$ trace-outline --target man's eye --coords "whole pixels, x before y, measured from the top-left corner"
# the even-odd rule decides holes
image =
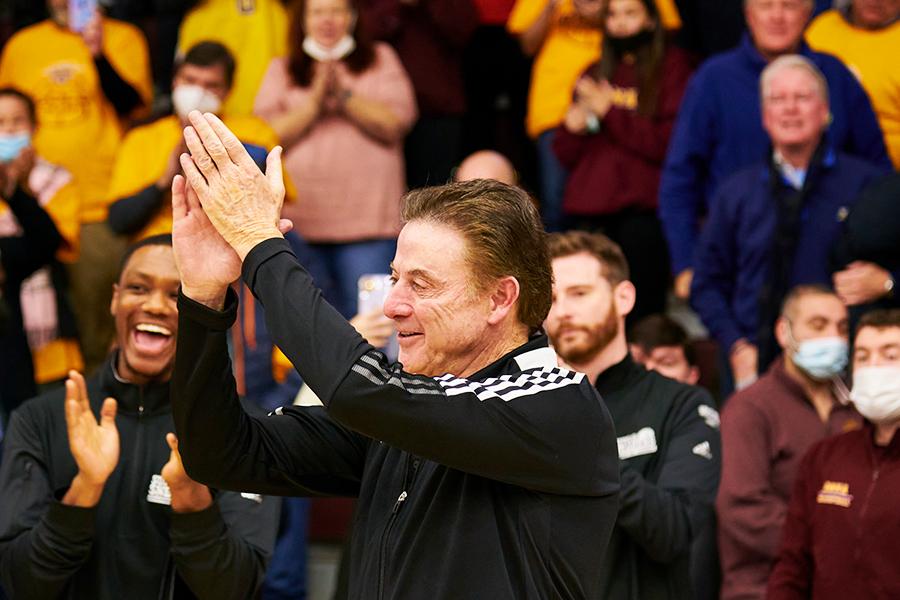
[[[130,291],[138,293],[142,293],[147,291],[147,288],[145,286],[134,284],[130,284],[132,285],[128,285],[126,289]]]

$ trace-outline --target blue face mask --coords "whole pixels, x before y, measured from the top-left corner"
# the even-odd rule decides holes
[[[31,135],[28,133],[21,133],[19,134],[0,134],[0,162],[6,163],[11,161],[17,157],[23,149],[29,146],[31,142]]]
[[[848,363],[848,342],[841,337],[829,337],[806,340],[799,343],[797,348],[791,355],[792,362],[799,368],[815,380],[826,380],[838,375],[845,369]]]

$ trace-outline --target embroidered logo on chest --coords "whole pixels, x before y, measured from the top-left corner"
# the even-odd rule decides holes
[[[636,432],[617,438],[619,460],[623,460],[639,456],[656,453],[658,449],[654,430],[648,426]]]
[[[849,508],[854,497],[849,492],[849,484],[841,482],[825,481],[820,491],[818,492],[816,500],[818,504],[825,504]]]

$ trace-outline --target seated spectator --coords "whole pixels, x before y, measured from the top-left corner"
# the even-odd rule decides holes
[[[625,318],[635,303],[635,287],[628,279],[628,265],[619,247],[603,235],[575,231],[551,235],[549,244],[554,276],[553,303],[544,326],[560,359],[575,370],[586,374],[600,392],[616,425],[620,466],[620,497],[618,517],[605,557],[599,569],[603,599],[648,598],[693,598],[690,564],[691,541],[712,518],[712,505],[719,479],[720,447],[717,413],[706,390],[683,384],[643,368],[630,357],[625,335]]]
[[[278,138],[268,125],[257,117],[222,114],[223,106],[232,88],[235,66],[234,58],[225,46],[216,42],[201,42],[187,51],[176,68],[173,84],[173,100],[175,113],[134,129],[127,134],[118,152],[109,192],[112,203],[109,209],[108,222],[113,231],[140,239],[172,231],[171,188],[173,177],[182,171],[178,157],[187,150],[183,141],[183,130],[187,123],[187,114],[193,110],[217,113],[243,142],[269,150],[278,144]]]
[[[239,57],[235,69],[231,91],[222,103],[222,113],[233,116],[251,114],[259,87],[271,60],[287,55],[288,27],[288,15],[282,0],[256,0],[236,2],[232,0],[202,0],[184,18],[180,26],[177,57],[182,59],[189,49],[204,41],[215,41],[225,46],[232,56]]]
[[[25,311],[39,307],[22,304],[23,288],[36,272],[50,264],[58,251],[75,247],[65,241],[51,216],[41,205],[53,200],[56,192],[63,191],[57,201],[63,214],[68,209],[77,211],[77,196],[74,203],[64,190],[72,179],[68,174],[37,158],[30,141],[34,130],[34,104],[26,95],[9,88],[0,89],[0,266],[3,272],[2,293],[7,310],[7,322],[0,336],[0,414],[0,425],[22,401],[36,394],[33,362],[29,346],[25,320]],[[37,336],[34,317],[30,327]]]
[[[256,495],[214,491],[190,479],[183,469],[173,428],[168,387],[175,357],[178,322],[176,301],[180,283],[169,236],[156,236],[131,247],[125,257],[110,309],[116,324],[118,346],[101,371],[87,382],[73,371],[64,388],[28,401],[14,413],[7,434],[0,474],[0,581],[12,598],[113,598],[126,592],[133,597],[212,598],[251,598],[261,585],[277,524],[279,500]]]
[[[881,169],[835,150],[825,132],[830,119],[828,87],[821,73],[810,60],[796,54],[778,58],[765,68],[760,81],[764,128],[771,138],[773,147],[768,162],[744,168],[726,180],[717,193],[697,251],[695,272],[690,301],[728,359],[737,389],[747,386],[779,353],[771,332],[787,290],[801,284],[829,284],[831,280],[830,252],[842,233],[842,222],[861,190],[881,174]]]
[[[766,586],[776,555],[779,536],[786,515],[791,492],[802,457],[813,444],[827,436],[859,428],[861,419],[848,403],[846,390],[840,377],[848,361],[847,310],[832,291],[820,286],[799,286],[789,293],[775,328],[776,337],[784,353],[756,383],[734,395],[727,403],[722,414],[722,477],[717,500],[720,557],[723,571],[722,600],[764,598]]]
[[[152,89],[147,45],[142,33],[134,26],[96,14],[86,25],[69,21],[68,0],[47,0],[50,18],[16,33],[7,43],[0,58],[0,86],[13,86],[27,94],[35,101],[39,126],[33,145],[42,158],[69,171],[74,178],[79,194],[80,252],[77,260],[68,266],[72,298],[88,373],[99,366],[107,355],[114,333],[108,312],[112,284],[115,280],[119,257],[127,242],[113,235],[106,225],[109,183],[124,124],[131,118],[143,114],[150,104]]]
[[[859,79],[869,96],[884,135],[887,148],[895,168],[900,170],[900,111],[897,106],[900,93],[900,75],[893,62],[883,58],[900,54],[900,3],[895,0],[854,0],[844,9],[833,9],[815,19],[806,30],[806,38],[812,48],[835,56],[842,60]]]
[[[630,352],[633,359],[649,370],[657,372],[676,381],[690,385],[696,385],[699,380],[700,372],[695,360],[695,355],[686,331],[675,321],[662,313],[645,317],[631,328],[628,335]]]
[[[463,52],[478,24],[478,13],[472,0],[364,0],[363,16],[370,25],[373,38],[391,43],[409,75],[416,94],[419,118],[405,139],[405,157],[409,189],[448,183],[452,170],[461,158],[463,116],[467,109],[462,67]]]
[[[864,315],[860,322],[853,348],[853,387],[850,396],[856,408],[867,421],[863,428],[823,440],[812,447],[800,463],[788,508],[776,565],[768,583],[767,596],[768,600],[872,598],[900,598],[900,580],[897,576],[897,558],[900,553],[900,514],[897,510],[900,494],[900,379],[900,310],[877,310]]]
[[[477,179],[493,179],[509,185],[518,185],[518,176],[511,162],[504,156],[497,152],[489,150],[482,150],[474,153],[465,158],[456,170],[454,177],[454,181],[467,181]]]
[[[394,50],[385,43],[370,44],[358,16],[358,0],[299,0],[292,9],[289,58],[272,61],[256,100],[255,112],[268,121],[285,147],[284,162],[287,173],[296,183],[303,207],[285,207],[284,213],[325,266],[332,281],[319,282],[326,290],[326,297],[347,318],[356,313],[357,283],[362,274],[388,272],[400,226],[400,199],[404,190],[402,142],[416,115],[413,88]]]
[[[600,18],[603,28],[602,60],[587,69],[576,85],[574,99],[568,110],[563,126],[556,133],[553,148],[560,162],[570,173],[563,201],[563,211],[569,225],[581,229],[601,231],[617,243],[625,254],[639,297],[629,320],[664,311],[669,280],[665,240],[656,214],[660,172],[679,105],[691,71],[690,60],[681,50],[667,45],[658,11],[652,0],[608,0],[601,9]]]
[[[831,146],[836,150],[874,163],[886,169],[890,167],[882,135],[867,95],[851,72],[836,57],[811,51],[802,38],[814,0],[745,0],[745,13],[749,31],[735,49],[712,58],[701,66],[689,84],[675,126],[660,181],[659,213],[669,246],[677,296],[688,298],[701,217],[714,209],[717,191],[724,180],[743,168],[765,159],[770,141],[760,123],[759,76],[768,63],[781,55],[797,53],[812,61],[824,74],[830,100],[830,118],[827,135]]]
[[[900,173],[894,173],[870,185],[858,198],[846,219],[844,233],[833,255],[833,263],[844,267],[833,275],[834,287],[840,298],[850,309],[851,325],[857,322],[861,315],[874,308],[895,308],[900,306],[900,291],[894,291],[895,283],[900,277],[900,211],[896,211],[897,201],[900,196]]]
[[[603,0],[517,0],[507,23],[508,30],[518,37],[524,53],[535,57],[528,100],[526,127],[528,133],[536,142],[537,147],[542,215],[549,231],[559,231],[563,226],[562,200],[568,175],[564,167],[558,161],[552,148],[555,131],[563,122],[577,82],[586,68],[600,59],[602,32],[600,12]],[[663,26],[667,28],[676,28],[680,23],[673,0],[657,0]]]

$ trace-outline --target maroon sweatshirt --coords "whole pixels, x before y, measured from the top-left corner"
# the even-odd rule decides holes
[[[395,48],[413,83],[420,114],[424,116],[461,115],[465,112],[465,95],[462,71],[462,55],[465,47],[478,25],[479,14],[472,0],[419,0],[415,3],[405,3],[398,0],[363,0],[365,20],[375,38],[388,42]]]
[[[601,122],[600,132],[593,134],[573,134],[563,126],[557,129],[553,148],[561,163],[570,173],[564,197],[564,213],[571,215],[593,216],[613,214],[630,207],[649,210],[656,210],[661,168],[667,151],[669,140],[685,88],[692,70],[692,64],[687,54],[675,47],[669,46],[663,60],[659,98],[656,113],[651,117],[640,115],[637,110],[638,82],[635,67],[622,61],[610,81],[615,90],[613,105]],[[594,69],[594,64],[585,73]]]
[[[771,600],[895,600],[900,598],[900,435],[895,435],[889,447],[877,447],[873,440],[874,428],[868,424],[862,429],[824,440],[815,445],[803,459],[790,503],[777,562],[769,582],[767,598]]]
[[[781,531],[800,461],[809,448],[823,438],[860,427],[862,419],[851,405],[841,405],[836,400],[827,423],[823,423],[800,384],[785,372],[784,359],[779,359],[755,384],[738,392],[727,401],[721,417],[721,429],[723,448],[722,475],[716,503],[717,511],[720,561],[723,574],[721,600],[759,600],[764,597],[768,579],[775,560]]]

